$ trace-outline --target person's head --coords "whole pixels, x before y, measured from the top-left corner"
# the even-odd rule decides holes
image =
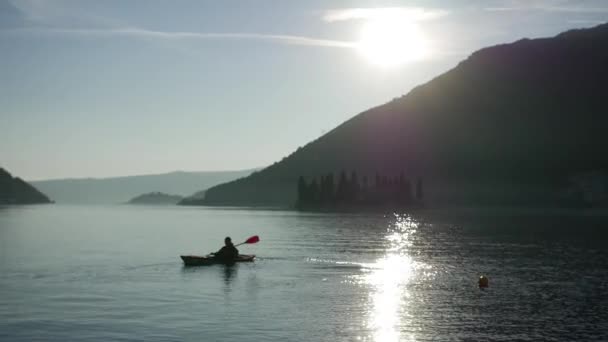
[[[232,242],[230,237],[226,237],[225,240],[225,245],[227,246],[232,245]]]

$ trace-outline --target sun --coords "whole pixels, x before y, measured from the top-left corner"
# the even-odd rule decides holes
[[[367,22],[362,29],[360,39],[357,44],[357,48],[362,55],[371,63],[378,66],[387,68],[399,66],[407,63],[425,58],[428,53],[428,48],[426,39],[415,24],[399,18],[393,17],[375,18]]]

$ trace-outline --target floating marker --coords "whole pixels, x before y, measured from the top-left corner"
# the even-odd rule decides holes
[[[479,278],[478,285],[479,283],[479,288],[487,288],[489,285],[489,281],[487,277],[483,275],[482,274]]]

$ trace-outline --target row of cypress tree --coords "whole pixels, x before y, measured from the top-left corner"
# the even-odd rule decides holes
[[[423,190],[422,179],[417,179],[414,190],[411,181],[402,173],[396,177],[381,176],[376,173],[374,183],[371,185],[366,174],[360,180],[357,174],[354,170],[349,177],[342,170],[336,184],[333,173],[312,178],[308,183],[303,176],[299,177],[297,188],[297,207],[302,208],[328,207],[344,205],[375,205],[394,204],[405,205],[421,203],[423,199]]]

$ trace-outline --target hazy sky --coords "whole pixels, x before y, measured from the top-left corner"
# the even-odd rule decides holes
[[[288,1],[227,1],[106,0],[102,1],[0,0],[0,166],[26,179],[111,176],[165,172],[175,170],[219,170],[251,168],[271,164],[358,113],[408,92],[412,88],[451,68],[475,50],[488,45],[510,42],[526,37],[551,36],[570,28],[591,27],[608,20],[608,1]],[[380,66],[356,48],[364,26],[380,14],[390,13],[415,26],[427,45],[424,57],[392,66]],[[404,42],[402,53],[416,55],[416,44]]]

